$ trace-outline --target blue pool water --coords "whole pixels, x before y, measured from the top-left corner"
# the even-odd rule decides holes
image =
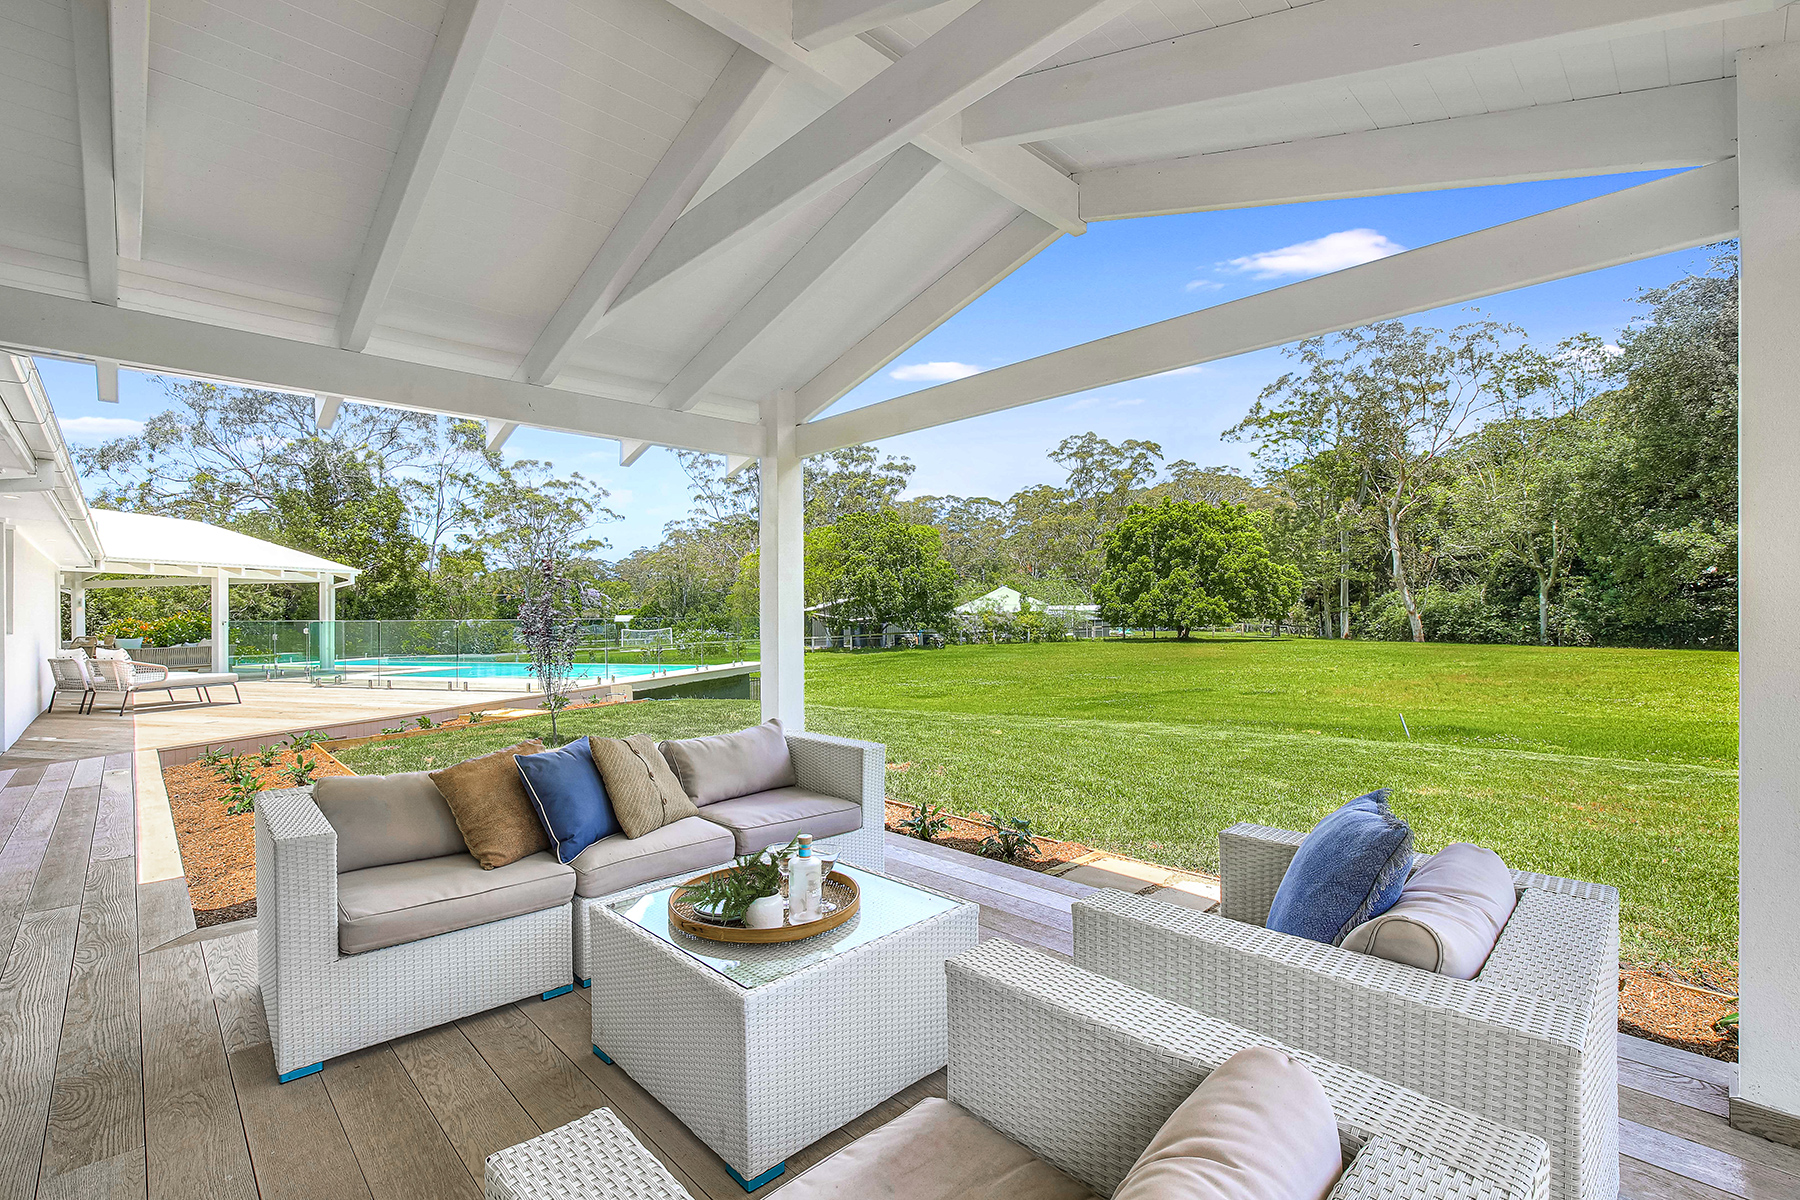
[[[521,662],[465,662],[458,664],[437,664],[426,661],[399,659],[342,660],[342,665],[348,668],[380,669],[404,674],[410,678],[531,678],[533,674],[530,664]],[[690,665],[678,664],[647,665],[628,664],[576,663],[571,667],[571,677],[577,679],[630,678],[688,669]]]

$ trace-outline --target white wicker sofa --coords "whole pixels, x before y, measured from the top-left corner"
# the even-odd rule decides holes
[[[1034,1158],[1069,1177],[1053,1194],[1111,1195],[1168,1115],[1218,1066],[1242,1048],[1274,1042],[997,938],[948,962],[948,1100],[928,1100],[787,1183],[782,1194],[797,1200],[866,1196],[1025,1195],[1007,1186],[1035,1171],[1020,1169]],[[1544,1143],[1378,1079],[1300,1052],[1333,1104],[1347,1168],[1331,1200],[1538,1200],[1546,1197],[1548,1161]],[[579,1195],[598,1200],[691,1200],[686,1190],[605,1109],[488,1158],[485,1194],[494,1200]]]
[[[1073,906],[1075,963],[1168,1000],[1412,1089],[1545,1140],[1551,1156],[1551,1200],[1613,1200],[1618,1190],[1616,1054],[1619,898],[1615,888],[1516,871],[1517,905],[1483,971],[1467,982],[1264,929],[1276,890],[1304,834],[1241,823],[1220,833],[1221,906],[1217,917],[1116,891],[1100,891]]]
[[[574,976],[586,987],[591,981],[593,970],[586,934],[591,909],[651,883],[676,882],[777,841],[785,842],[801,827],[816,832],[816,842],[836,847],[844,860],[879,872],[885,865],[885,746],[820,734],[790,732],[785,735],[796,778],[796,785],[701,805],[697,816],[687,817],[633,840],[619,833],[595,843],[570,862],[578,876],[572,914]]]
[[[546,998],[570,990],[572,870],[545,852],[486,873],[468,853],[374,865],[339,875],[339,836],[306,788],[271,791],[258,797],[255,813],[259,977],[278,1074],[282,1083],[321,1070],[323,1060],[537,994]]]

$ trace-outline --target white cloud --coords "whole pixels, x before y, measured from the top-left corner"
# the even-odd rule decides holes
[[[1209,291],[1220,290],[1224,287],[1223,283],[1215,280],[1197,279],[1191,281],[1185,285],[1185,290],[1190,292],[1199,291]]]
[[[66,437],[79,440],[92,440],[135,435],[143,431],[144,422],[134,419],[118,417],[82,416],[73,418],[59,418],[59,423]]]
[[[1109,408],[1129,407],[1144,404],[1144,397],[1120,398],[1089,395],[1079,398],[1063,406],[1063,411],[1069,412],[1082,410],[1104,405]]]
[[[1267,279],[1318,275],[1373,261],[1401,252],[1406,248],[1373,229],[1362,228],[1335,232],[1319,238],[1268,251],[1229,260],[1224,266],[1235,271],[1251,273],[1256,279]]]
[[[979,373],[984,369],[970,364],[953,362],[928,362],[903,365],[890,372],[890,377],[898,381],[919,382],[944,382],[962,379]]]

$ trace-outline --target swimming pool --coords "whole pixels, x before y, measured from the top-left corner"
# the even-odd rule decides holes
[[[427,660],[399,658],[341,660],[339,665],[349,670],[368,670],[427,679],[507,678],[528,679],[535,677],[530,663],[524,662],[482,662],[434,663]],[[692,669],[690,664],[630,664],[576,663],[570,669],[571,678],[579,680],[627,679]]]

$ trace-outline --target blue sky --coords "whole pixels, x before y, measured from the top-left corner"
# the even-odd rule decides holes
[[[1293,282],[1297,279],[1481,229],[1656,178],[1647,173],[1092,224],[1085,236],[1061,239],[835,406],[834,412],[904,394],[943,379],[991,368]],[[1007,496],[1025,486],[1062,477],[1046,454],[1065,436],[1090,430],[1115,441],[1135,436],[1161,443],[1168,459],[1250,468],[1248,446],[1219,439],[1284,366],[1280,350],[1271,350],[891,439],[881,447],[916,462],[912,493]],[[1475,306],[1488,315],[1518,324],[1543,344],[1586,330],[1610,339],[1641,310],[1633,296],[1704,268],[1711,255],[1703,249],[1660,257],[1497,296]],[[507,455],[549,459],[562,472],[579,471],[612,490],[611,506],[626,518],[597,530],[619,554],[658,541],[663,525],[688,513],[688,487],[671,452],[651,449],[631,469],[618,467],[616,443],[522,429],[508,442]],[[98,403],[91,367],[40,359],[39,367],[71,444],[89,444],[128,431],[166,405],[160,389],[147,377],[122,371],[119,405]],[[1462,307],[1422,313],[1416,321],[1448,326],[1469,318]]]

